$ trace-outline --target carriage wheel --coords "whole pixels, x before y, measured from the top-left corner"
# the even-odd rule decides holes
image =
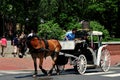
[[[105,72],[109,70],[111,62],[110,58],[110,54],[108,50],[107,49],[103,49],[101,55],[100,62],[100,66],[103,72],[104,71]]]
[[[84,55],[80,55],[77,61],[77,69],[80,74],[84,74],[86,70],[87,66],[87,61],[85,56]]]

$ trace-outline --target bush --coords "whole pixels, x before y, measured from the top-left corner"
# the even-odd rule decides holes
[[[63,30],[60,28],[58,24],[53,22],[54,21],[49,21],[43,24],[40,24],[38,27],[38,34],[41,38],[48,39],[56,39],[61,40],[62,39],[62,35],[65,34]]]
[[[103,26],[99,23],[95,21],[91,21],[90,24],[91,29],[94,31],[99,31],[103,32],[103,41],[107,41],[111,38],[110,37],[108,30],[103,27],[105,26]]]

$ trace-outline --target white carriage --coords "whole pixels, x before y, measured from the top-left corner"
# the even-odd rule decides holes
[[[87,36],[89,36],[89,42],[85,39],[80,39],[79,37],[77,38],[73,41],[60,41],[60,43],[62,47],[62,49],[59,56],[61,58],[58,58],[62,60],[60,62],[61,64],[59,65],[64,65],[68,62],[68,58],[69,60],[71,65],[73,65],[75,70],[77,70],[80,74],[84,74],[87,68],[94,68],[101,67],[102,71],[106,71],[105,72],[109,70],[110,66],[110,54],[107,48],[107,45],[102,45],[102,34],[104,33],[97,31],[89,31]],[[93,36],[97,36],[98,40],[99,41],[95,42],[93,40]],[[87,35],[83,35],[84,37]]]

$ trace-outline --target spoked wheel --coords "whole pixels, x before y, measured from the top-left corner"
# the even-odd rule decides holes
[[[101,55],[100,62],[100,66],[102,70],[102,71],[107,72],[109,70],[111,62],[110,58],[110,54],[108,50],[107,49],[103,49]]]
[[[77,61],[77,69],[80,74],[84,74],[86,70],[87,66],[87,61],[85,56],[84,55],[80,55]]]

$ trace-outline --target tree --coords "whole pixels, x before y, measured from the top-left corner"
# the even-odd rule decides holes
[[[99,22],[103,25],[104,25],[107,30],[108,28],[108,30],[110,33],[110,35],[117,35],[116,30],[114,30],[119,28],[117,26],[119,25],[115,25],[118,23],[117,20],[118,15],[117,14],[118,10],[117,3],[119,0],[103,0],[105,1],[101,0],[92,0],[89,2],[91,2],[88,7],[88,10],[90,14],[88,15],[90,15],[89,18],[91,20],[95,20]]]
[[[64,31],[60,28],[58,24],[53,22],[54,21],[49,21],[43,24],[40,24],[38,27],[38,34],[41,38],[48,39],[59,39],[59,40],[63,39],[63,37]]]
[[[103,32],[103,37],[104,35],[103,40],[103,41],[107,41],[111,38],[110,37],[108,30],[103,27],[105,26],[103,26],[99,23],[95,21],[90,21],[90,26],[93,31],[96,30],[94,31],[99,31]]]
[[[117,33],[120,31],[119,26],[119,17],[118,19],[119,13],[119,5],[120,1],[118,0],[35,0],[1,0],[0,3],[1,5],[0,10],[0,14],[3,15],[3,13],[9,19],[13,18],[14,23],[19,23],[27,25],[27,29],[35,29],[37,32],[37,27],[40,23],[41,25],[41,19],[43,19],[45,23],[46,22],[52,20],[54,20],[55,23],[59,23],[58,24],[62,29],[67,30],[71,28],[68,28],[72,26],[75,24],[80,22],[81,20],[96,21],[103,25],[104,25],[105,29],[109,29],[108,30],[110,33],[110,35],[115,35],[116,37],[120,37],[120,35]]]

